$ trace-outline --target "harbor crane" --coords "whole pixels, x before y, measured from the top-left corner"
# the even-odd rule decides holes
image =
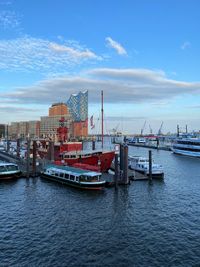
[[[150,134],[154,133],[153,132],[151,127],[149,123],[149,126]]]
[[[163,120],[158,131],[158,135],[161,135],[163,133],[161,132],[163,125]]]
[[[144,124],[141,130],[141,137],[143,135],[144,129],[146,125],[146,119],[144,123]]]

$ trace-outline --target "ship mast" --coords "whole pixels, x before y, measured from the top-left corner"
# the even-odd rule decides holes
[[[101,108],[102,122],[102,150],[103,148],[103,140],[104,142],[103,136],[104,132],[103,123],[104,118],[103,117],[103,111],[104,113],[103,106],[103,91],[101,91],[101,103],[102,107]]]

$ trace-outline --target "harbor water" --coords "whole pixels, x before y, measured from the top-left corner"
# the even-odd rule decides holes
[[[163,165],[165,172],[165,177],[163,181],[153,180],[152,185],[147,181],[133,181],[130,186],[120,186],[117,191],[113,188],[106,189],[102,192],[89,192],[77,190],[57,183],[44,180],[40,177],[27,179],[23,178],[14,181],[0,182],[0,216],[1,220],[0,231],[0,266],[128,266],[200,266],[200,159],[191,158],[175,155],[168,151],[161,151],[153,150],[152,153],[154,161]],[[129,155],[135,155],[148,156],[148,149],[129,147]]]

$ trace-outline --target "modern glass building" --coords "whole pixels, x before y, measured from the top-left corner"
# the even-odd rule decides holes
[[[88,91],[83,91],[85,92],[80,92],[77,94],[72,94],[66,104],[69,108],[74,121],[78,122],[82,121],[86,121],[88,118]]]

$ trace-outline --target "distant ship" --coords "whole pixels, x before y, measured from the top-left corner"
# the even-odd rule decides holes
[[[177,138],[175,142],[172,147],[172,149],[173,153],[187,156],[196,157],[200,157],[200,140],[199,138],[187,137],[185,138]]]

